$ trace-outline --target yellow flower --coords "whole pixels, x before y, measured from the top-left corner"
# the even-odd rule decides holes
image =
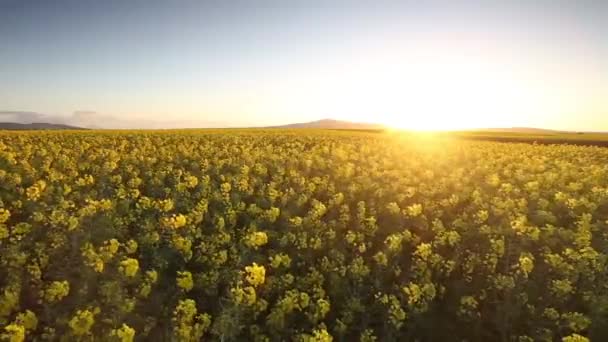
[[[229,183],[223,183],[222,185],[221,183],[220,190],[224,195],[229,194],[231,190],[231,184]]]
[[[88,334],[90,330],[94,323],[94,313],[88,310],[78,310],[75,316],[70,320],[68,324],[71,329],[73,334],[78,336]]]
[[[321,330],[314,329],[312,337],[305,339],[308,342],[331,342],[333,341],[333,337],[328,333],[326,329],[319,329]]]
[[[476,214],[476,222],[479,224],[481,224],[487,221],[489,217],[489,214],[487,210],[479,210]]]
[[[152,283],[156,283],[158,279],[158,275],[157,271],[153,270],[148,270],[150,271],[146,271],[145,274],[147,280]]]
[[[112,329],[110,336],[116,337],[120,342],[131,342],[134,340],[135,334],[135,330],[127,325],[126,324],[122,324],[121,328],[117,329]]]
[[[267,234],[265,232],[261,232],[257,231],[259,232],[253,232],[248,235],[247,236],[245,240],[246,245],[255,249],[264,245],[267,244],[268,240]]]
[[[81,254],[85,260],[85,264],[93,268],[96,272],[101,273],[104,269],[104,262],[102,258],[95,250],[91,243],[85,243],[85,245],[81,248],[82,254]]]
[[[274,268],[278,268],[282,266],[289,267],[291,264],[291,258],[287,255],[283,253],[280,253],[273,256],[269,257],[270,265]]]
[[[381,252],[377,252],[373,257],[373,258],[378,264],[382,266],[386,266],[388,263],[388,259],[384,253],[380,251]]]
[[[157,203],[156,206],[160,211],[164,212],[168,212],[170,211],[174,208],[174,204],[173,200],[169,199],[164,199],[166,200],[162,200]]]
[[[1,224],[0,225],[0,240],[4,239],[8,237],[9,237],[9,231],[7,227],[5,225]]]
[[[33,201],[38,200],[42,193],[46,188],[46,184],[43,180],[39,180],[41,181],[38,181],[34,184],[26,189],[26,192],[27,198]]]
[[[587,338],[583,336],[577,334],[573,334],[562,338],[562,341],[565,342],[587,342],[591,341]]]
[[[163,218],[162,222],[164,226],[174,229],[178,229],[185,226],[187,224],[187,220],[185,216],[181,214],[177,214],[179,215],[173,215],[172,217],[168,218]]]
[[[425,260],[432,255],[432,248],[431,244],[426,243],[422,243],[417,246],[415,253],[414,251],[414,255],[418,256],[420,259]]]
[[[187,221],[185,216],[181,214],[174,216],[173,227],[174,228],[180,228],[184,226],[185,226]]]
[[[367,249],[366,245],[363,243],[358,246],[358,250],[360,253],[364,253]]]
[[[22,325],[16,324],[9,324],[11,325],[7,325],[4,329],[5,333],[0,334],[0,338],[1,337],[3,341],[16,342],[21,342],[25,341],[25,329]]]
[[[412,217],[416,217],[422,214],[423,209],[421,204],[414,204],[412,205],[407,207],[406,210],[407,215]]]
[[[240,304],[242,303],[248,306],[255,305],[257,298],[255,288],[251,286],[243,287],[238,286],[235,288],[231,289],[232,296],[234,297],[235,302]]]
[[[32,311],[28,310],[27,310],[23,313],[21,313],[17,315],[16,321],[22,325],[27,330],[35,330],[38,324],[38,320],[36,316]]]
[[[68,281],[53,281],[45,290],[43,293],[43,298],[49,303],[53,303],[58,301],[65,297],[69,294],[70,288]]]
[[[178,271],[177,274],[177,284],[178,286],[186,291],[189,291],[193,288],[194,284],[191,272],[187,271]]]
[[[131,239],[126,242],[125,247],[127,254],[132,254],[136,252],[138,248],[138,245],[136,241],[132,239]]]
[[[186,176],[184,180],[187,187],[190,188],[194,188],[198,185],[199,181],[198,180],[195,176],[189,175],[190,176]]]
[[[398,252],[400,251],[402,247],[403,237],[401,234],[391,234],[385,239],[385,243],[390,251],[393,252]]]
[[[522,271],[527,275],[533,270],[534,266],[534,262],[532,258],[531,257],[522,255],[519,259],[519,266]]]
[[[99,259],[98,259],[93,262],[93,266],[92,266],[94,270],[98,273],[99,273],[103,272],[104,268],[104,264],[103,260]]]
[[[557,279],[559,280],[552,280],[549,286],[549,290],[556,296],[559,298],[564,297],[574,292],[574,287],[573,287],[571,282],[567,279],[561,280]]]
[[[127,258],[123,260],[120,263],[119,269],[120,273],[128,277],[134,277],[136,274],[139,268],[139,263],[137,259],[131,258]]]
[[[120,244],[117,239],[111,239],[104,242],[104,246],[100,247],[99,251],[104,261],[107,261],[111,259],[118,251]]]
[[[246,279],[249,283],[255,287],[260,285],[264,283],[265,281],[265,270],[264,266],[259,266],[255,263],[254,263],[250,266],[245,267],[245,270],[247,274]]]
[[[0,209],[0,224],[7,222],[11,215],[9,211],[7,209],[1,208]]]

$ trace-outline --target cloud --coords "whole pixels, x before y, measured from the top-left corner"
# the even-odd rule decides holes
[[[51,115],[34,112],[20,111],[0,111],[0,122],[12,122],[26,124],[37,122],[50,122],[54,123],[57,118]]]
[[[113,116],[101,114],[94,111],[86,110],[80,110],[74,112],[71,116],[67,118],[67,122],[71,125],[88,128],[127,128],[124,127],[127,123],[122,120],[117,119]]]
[[[160,129],[183,128],[212,128],[225,127],[229,126],[226,122],[207,121],[203,120],[160,120],[138,119],[120,119],[110,115],[102,114],[92,111],[86,111],[82,110],[74,112],[70,118],[68,118],[68,124],[76,126],[90,128],[121,129]]]
[[[0,111],[0,122],[13,122],[27,124],[35,122],[62,124],[86,128],[101,129],[160,129],[183,128],[216,128],[230,126],[226,122],[216,121],[194,120],[160,120],[138,119],[125,119],[89,110],[78,110],[67,116],[56,115],[33,112],[19,111]]]

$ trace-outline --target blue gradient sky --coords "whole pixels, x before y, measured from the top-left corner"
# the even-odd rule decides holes
[[[230,126],[268,125],[315,120],[328,117],[358,121],[378,121],[408,128],[454,128],[522,126],[585,130],[608,130],[608,1],[299,1],[66,1],[22,1],[0,0],[0,110],[20,110],[66,115],[83,109],[132,120],[182,120],[220,122]]]

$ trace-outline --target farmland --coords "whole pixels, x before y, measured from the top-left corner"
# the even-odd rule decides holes
[[[0,337],[9,340],[90,340],[102,336],[108,340],[337,341],[446,341],[577,341],[608,340],[608,149],[592,146],[530,144],[366,132],[269,130],[97,131],[0,132]]]

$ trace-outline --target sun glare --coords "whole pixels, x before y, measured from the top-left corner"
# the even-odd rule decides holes
[[[438,44],[419,50],[415,48],[391,49],[378,48],[366,55],[359,55],[348,60],[331,61],[314,67],[298,69],[285,78],[269,79],[267,83],[256,87],[262,90],[262,96],[251,97],[255,101],[247,104],[246,109],[268,113],[265,108],[272,108],[272,115],[281,116],[289,113],[305,122],[307,118],[329,118],[353,122],[378,123],[397,129],[424,131],[438,131],[486,128],[542,126],[545,122],[556,119],[562,113],[577,107],[567,87],[560,88],[559,76],[549,68],[544,70],[512,61],[505,57],[503,51],[480,52],[473,49],[454,51],[449,47]]]
[[[288,96],[290,109],[299,104],[298,111],[358,122],[378,122],[394,128],[423,131],[436,130],[453,130],[483,127],[505,127],[533,112],[544,98],[542,93],[535,92],[534,77],[499,62],[491,63],[480,56],[457,56],[445,54],[443,58],[440,50],[412,57],[405,54],[401,56],[377,56],[349,65],[342,66],[338,71],[332,70],[325,73],[322,82],[317,79],[307,79],[307,83],[298,85],[306,91],[296,95]],[[301,94],[307,95],[304,100]]]
[[[525,82],[514,78],[503,71],[499,65],[490,65],[474,61],[456,61],[436,63],[426,63],[419,65],[416,72],[409,72],[407,80],[391,86],[400,86],[403,91],[402,101],[393,104],[392,114],[383,118],[385,124],[395,128],[425,131],[434,130],[453,130],[482,127],[497,127],[507,124],[504,119],[521,114],[534,107],[534,96]]]

